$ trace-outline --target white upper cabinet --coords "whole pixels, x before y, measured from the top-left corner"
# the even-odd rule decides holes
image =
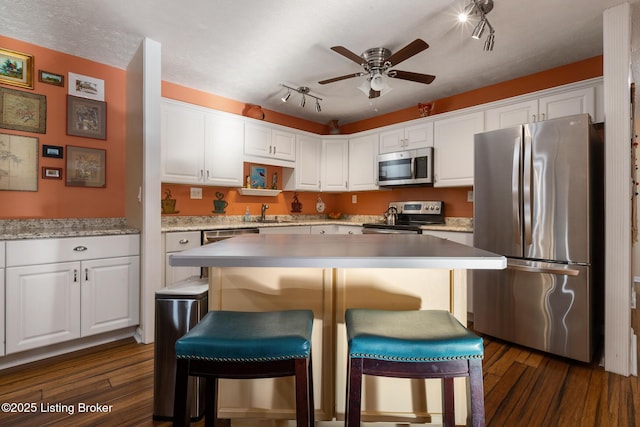
[[[538,116],[538,99],[533,99],[514,103],[494,108],[488,109],[485,116],[487,131],[495,130],[515,126],[522,124],[534,122]]]
[[[287,132],[283,130],[272,128],[268,126],[256,123],[247,123],[245,125],[245,131],[244,152],[246,156],[256,156],[264,158],[263,162],[269,164],[268,159],[289,161],[292,162],[296,160],[296,134],[292,132]]]
[[[588,87],[579,89],[542,97],[539,100],[539,120],[544,120],[579,114],[587,113],[591,115],[592,120],[597,121],[596,117],[595,100],[595,87]]]
[[[378,190],[377,179],[377,158],[379,141],[378,134],[371,134],[364,136],[350,139],[348,151],[349,156],[348,173],[348,187],[349,191]]]
[[[429,147],[433,146],[433,122],[428,122],[381,132],[379,136],[379,154]]]
[[[474,135],[484,131],[484,112],[480,111],[434,121],[434,187],[473,186],[474,156]]]
[[[205,145],[204,149],[205,165],[204,184],[215,186],[242,187],[244,182],[243,173],[243,154],[244,124],[240,119],[208,113],[205,119]]]
[[[323,140],[322,145],[321,178],[321,189],[324,191],[348,191],[348,177],[349,141],[346,139],[332,139],[330,140]]]
[[[284,190],[293,191],[317,191],[321,190],[321,167],[322,139],[307,135],[297,135],[297,145],[296,149],[297,153],[295,168],[283,168],[283,186]]]
[[[243,166],[242,162],[244,131],[244,123],[230,115],[201,107],[171,100],[163,99],[161,107],[161,181],[172,183],[225,186],[243,186]]]
[[[596,108],[596,90],[594,86],[567,90],[533,98],[511,102],[497,107],[487,109],[485,118],[487,131],[499,129],[529,123],[573,115],[588,113],[595,122],[600,121]]]
[[[205,113],[198,108],[182,103],[163,99],[161,106],[161,181],[166,182],[192,184],[202,183],[204,175],[204,165]]]

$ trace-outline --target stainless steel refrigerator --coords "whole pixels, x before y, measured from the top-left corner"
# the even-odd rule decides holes
[[[578,115],[477,134],[474,147],[474,246],[507,256],[507,270],[473,272],[473,326],[479,332],[532,348],[586,362],[592,360],[601,330],[603,289],[603,154],[603,143],[593,126],[588,115]]]

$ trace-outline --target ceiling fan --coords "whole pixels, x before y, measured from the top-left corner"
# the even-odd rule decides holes
[[[337,46],[331,47],[331,50],[359,64],[365,70],[360,72],[336,77],[320,81],[319,84],[326,84],[350,78],[368,75],[368,79],[369,87],[364,88],[365,94],[367,89],[369,98],[375,98],[380,96],[382,92],[388,88],[382,76],[412,81],[420,83],[429,84],[434,81],[435,77],[434,75],[423,74],[414,72],[395,70],[390,69],[405,60],[427,49],[429,45],[421,39],[417,39],[393,54],[389,49],[381,47],[368,49],[359,56],[343,46]]]

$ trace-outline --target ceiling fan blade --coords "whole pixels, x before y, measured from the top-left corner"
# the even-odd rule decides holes
[[[326,84],[350,78],[362,76],[364,74],[362,73],[353,73],[351,74],[345,75],[328,79],[321,81],[317,82],[320,84]]]
[[[331,47],[331,50],[357,63],[357,64],[361,65],[365,62],[363,58],[361,56],[354,53],[348,49],[342,46],[333,46],[335,47]]]
[[[396,52],[389,57],[387,61],[391,63],[393,67],[394,66],[407,59],[428,48],[429,46],[426,42],[421,39],[416,39],[400,50]]]
[[[429,84],[433,82],[437,78],[433,75],[424,74],[412,72],[396,70],[392,70],[387,73],[388,77],[412,81],[420,83]]]

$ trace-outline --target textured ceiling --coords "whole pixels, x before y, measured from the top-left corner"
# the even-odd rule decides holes
[[[145,36],[162,44],[162,76],[165,80],[320,123],[335,119],[344,124],[544,70],[602,54],[602,11],[624,0],[497,0],[488,18],[497,33],[494,52],[483,52],[483,42],[470,38],[474,22],[465,27],[457,23],[456,16],[469,0],[326,0],[313,2],[302,0],[192,0],[181,2],[162,0],[0,0],[0,34],[120,68],[125,69]],[[319,86],[320,80],[360,71],[358,65],[330,50],[332,46],[341,45],[358,54],[371,47],[385,47],[395,52],[416,38],[424,39],[431,47],[404,62],[397,69],[437,75],[435,81],[429,85],[394,79],[390,81],[392,91],[372,103],[357,87],[366,77],[359,77]],[[282,84],[310,87],[311,93],[322,98],[322,112],[317,114],[311,101],[302,109],[293,95],[290,103],[281,103]]]

